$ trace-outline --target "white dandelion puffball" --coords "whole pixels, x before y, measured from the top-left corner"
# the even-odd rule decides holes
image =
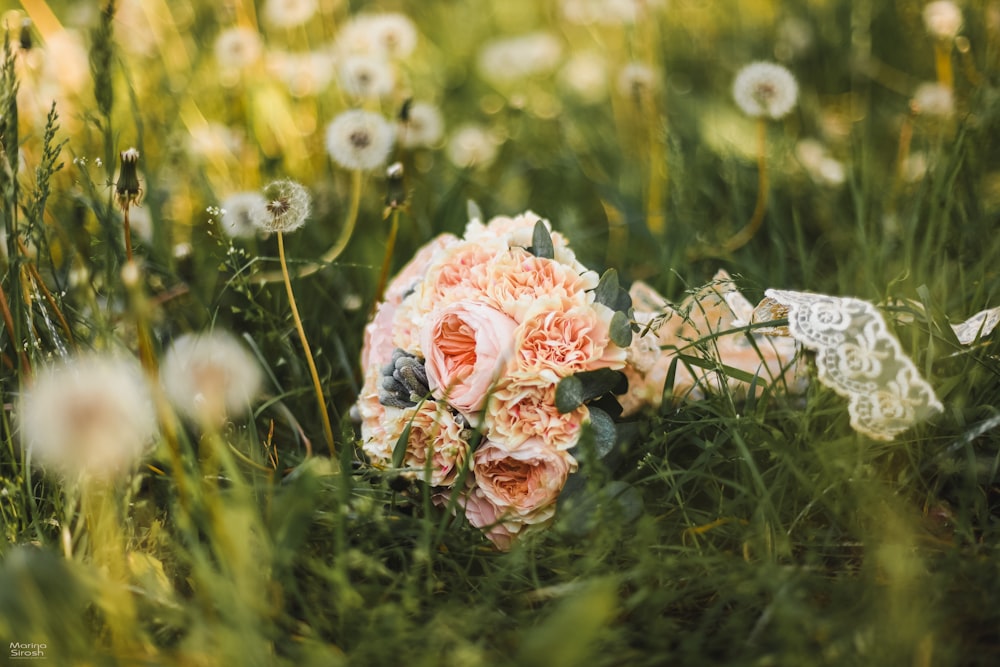
[[[733,95],[737,104],[743,112],[752,117],[767,117],[778,119],[788,114],[796,104],[798,95],[798,86],[795,78],[788,69],[778,64],[767,62],[754,62],[744,67],[738,72],[733,85]]]
[[[637,62],[631,62],[623,67],[618,75],[616,84],[619,93],[624,96],[639,99],[658,88],[660,77],[655,69],[645,64]]]
[[[554,70],[559,64],[562,53],[562,46],[555,36],[546,32],[537,32],[516,36],[496,39],[485,44],[479,52],[477,63],[480,75],[486,80],[494,84],[500,85],[514,82],[528,77],[546,74]]]
[[[167,351],[160,369],[160,379],[167,398],[182,415],[195,422],[213,427],[221,425],[228,418],[240,417],[246,413],[261,391],[263,376],[257,361],[243,345],[229,333],[217,331],[198,334],[185,334],[176,339]]]
[[[464,168],[477,167],[487,167],[495,160],[498,150],[498,143],[495,137],[481,125],[467,124],[457,128],[448,141],[447,150],[447,156],[454,165]]]
[[[335,162],[346,169],[362,171],[370,171],[383,165],[388,158],[395,140],[395,127],[377,113],[361,110],[350,110],[342,113],[329,123],[326,129],[325,144],[328,153]]]
[[[923,11],[923,18],[926,29],[931,36],[941,40],[952,40],[957,36],[962,26],[963,19],[961,10],[952,2],[948,0],[938,0],[927,4]]]
[[[399,123],[397,132],[400,145],[406,148],[429,147],[439,144],[444,132],[444,122],[440,110],[434,105],[424,102],[416,102],[409,108],[408,121]]]
[[[381,57],[396,60],[405,58],[412,54],[417,45],[418,33],[412,21],[401,13],[383,13],[381,14],[363,14],[355,16],[342,27],[337,36],[336,47],[339,54],[357,54]]]
[[[266,216],[266,199],[260,192],[252,191],[233,193],[221,202],[220,208],[222,212],[220,218],[220,224],[224,233],[231,238],[252,238],[257,234],[258,228],[255,221]]]
[[[375,100],[388,96],[393,92],[395,85],[395,74],[390,64],[380,58],[363,55],[352,55],[346,57],[340,62],[339,71],[339,79],[342,89],[353,97],[365,100]]]
[[[217,62],[222,69],[235,70],[241,70],[255,63],[261,56],[263,49],[260,36],[257,32],[249,28],[242,27],[228,28],[221,32],[215,41],[214,50]]]
[[[917,114],[945,118],[952,116],[954,112],[954,100],[952,92],[948,86],[935,82],[929,82],[919,85],[914,94],[912,101],[912,107]]]
[[[597,51],[585,51],[573,55],[561,69],[559,75],[560,83],[584,103],[593,104],[601,101],[607,96],[608,82],[608,71],[606,58]]]
[[[264,7],[264,17],[267,23],[276,28],[295,28],[307,22],[314,16],[318,9],[317,0],[268,0]]]
[[[15,415],[23,444],[37,463],[66,477],[106,480],[127,472],[136,465],[158,431],[155,412],[146,380],[138,363],[132,358],[90,353],[49,366],[37,373],[32,384],[18,399]]]
[[[254,210],[252,219],[258,228],[268,232],[291,232],[302,227],[311,212],[311,197],[307,189],[297,182],[290,180],[279,180],[269,184],[263,189],[262,194],[265,202],[263,208]]]

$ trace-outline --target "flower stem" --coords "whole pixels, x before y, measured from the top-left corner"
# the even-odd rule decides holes
[[[392,210],[390,231],[387,239],[387,243],[374,300],[376,304],[382,299],[386,285],[392,257],[396,240],[398,234],[400,209],[397,207]]]
[[[297,278],[307,277],[318,272],[337,259],[346,247],[353,233],[358,217],[362,187],[362,172],[355,170],[352,174],[352,189],[348,212],[339,237],[333,245],[316,261],[305,265],[298,269],[295,274]],[[253,278],[256,284],[266,284],[282,280],[288,269],[284,267],[282,272],[265,272]]]
[[[290,276],[287,267],[283,238],[283,233],[279,231],[277,235],[280,265],[295,325],[304,350],[311,375],[323,425],[325,437],[329,448],[331,459],[336,462],[336,454],[333,433],[318,373],[310,347],[307,340],[292,289]]]
[[[755,209],[749,222],[726,242],[723,247],[723,253],[730,253],[746,245],[759,230],[763,223],[767,205],[768,193],[768,176],[766,164],[766,145],[767,127],[765,118],[759,118],[758,123],[758,191]]]
[[[950,90],[953,90],[954,81],[954,77],[951,57],[952,45],[951,40],[935,40],[935,63],[938,82]]]
[[[132,246],[132,239],[129,214],[129,203],[126,199],[122,206],[124,223],[124,234],[126,254],[126,261],[131,262],[133,257]]]

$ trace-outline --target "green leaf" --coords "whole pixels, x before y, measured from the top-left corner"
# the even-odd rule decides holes
[[[604,368],[591,371],[584,371],[562,379],[557,387],[556,396],[556,407],[560,412],[565,413],[574,410],[584,403],[608,393],[622,394],[626,392],[628,388],[627,377],[619,371]]]
[[[583,385],[582,381],[576,376],[569,376],[561,380],[557,387],[555,401],[557,409],[560,413],[567,413],[573,411],[585,401]]]
[[[589,411],[590,413],[590,420],[589,429],[593,436],[594,453],[598,459],[604,458],[613,450],[617,441],[617,432],[615,424],[611,417],[604,411],[598,408],[591,407]]]
[[[609,335],[612,341],[618,346],[622,348],[626,348],[631,344],[632,338],[632,332],[630,320],[626,314],[619,309],[614,314],[611,320],[609,328]]]
[[[393,468],[400,468],[403,463],[407,449],[410,434],[412,425],[412,420],[407,423],[393,448],[392,464]]]
[[[616,311],[626,312],[630,310],[632,306],[631,298],[626,290],[623,289],[620,285],[616,269],[608,269],[602,276],[595,290],[595,301],[604,305]]]
[[[468,220],[477,220],[482,221],[484,220],[482,212],[477,203],[470,198],[467,202],[467,214]]]
[[[540,220],[535,223],[533,232],[531,252],[537,257],[547,259],[554,259],[554,248],[550,234],[543,222]]]

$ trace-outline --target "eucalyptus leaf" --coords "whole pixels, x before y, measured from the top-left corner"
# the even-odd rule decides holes
[[[531,252],[537,257],[545,259],[554,259],[554,248],[550,233],[543,222],[540,220],[535,223],[533,232]]]
[[[611,320],[609,328],[609,334],[612,341],[618,346],[622,348],[626,348],[631,344],[632,338],[632,331],[630,321],[627,315],[620,310],[615,312]]]
[[[615,447],[617,440],[617,430],[614,422],[610,416],[604,411],[598,408],[591,407],[589,411],[590,415],[590,420],[589,429],[592,434],[595,454],[598,459],[601,459],[608,455]]]
[[[626,290],[621,287],[619,281],[616,269],[608,269],[602,276],[595,290],[595,301],[604,305],[613,310],[627,313],[632,307],[631,298]]]
[[[567,413],[573,411],[585,401],[583,385],[582,381],[576,376],[569,376],[561,380],[558,385],[556,391],[555,401],[557,409],[560,413]]]

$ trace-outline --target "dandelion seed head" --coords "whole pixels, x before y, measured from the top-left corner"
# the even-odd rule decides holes
[[[483,78],[495,85],[502,86],[530,77],[548,74],[558,66],[562,55],[562,46],[555,36],[546,32],[535,32],[522,35],[491,40],[481,48],[477,60],[478,71]]]
[[[472,167],[483,168],[489,166],[495,160],[498,150],[498,141],[486,128],[475,124],[467,124],[455,129],[449,139],[446,152],[450,161],[458,167],[467,168]]]
[[[752,117],[766,117],[778,119],[788,114],[796,104],[798,95],[798,85],[792,73],[786,68],[778,64],[767,62],[754,62],[744,67],[738,72],[733,85],[733,95],[737,104],[743,112]]]
[[[218,215],[223,233],[232,238],[253,238],[259,230],[254,220],[266,215],[266,199],[261,193],[254,191],[245,191],[229,195],[221,204]]]
[[[263,376],[255,358],[234,336],[221,330],[197,334],[185,334],[176,339],[165,354],[160,370],[160,380],[167,398],[184,417],[201,424],[216,427],[224,423],[227,418],[237,418],[245,414],[261,391]]]
[[[216,59],[221,69],[236,70],[241,70],[254,64],[260,57],[263,50],[260,35],[253,29],[242,27],[233,27],[222,31],[218,36],[215,42],[214,49]]]
[[[291,232],[302,227],[311,212],[311,197],[307,189],[297,182],[290,180],[279,180],[266,185],[262,192],[264,203],[262,207],[252,209],[250,213],[254,224],[259,229],[270,232]]]
[[[643,63],[633,62],[622,67],[617,78],[617,87],[619,94],[637,100],[641,100],[659,88],[660,77],[655,69]]]
[[[318,7],[316,0],[267,0],[264,8],[263,15],[266,22],[273,27],[286,29],[297,27],[307,22],[316,14]]]
[[[437,145],[441,141],[444,131],[444,123],[442,115],[437,106],[424,102],[415,102],[409,109],[407,122],[399,122],[398,135],[400,144],[406,148],[429,147]]]
[[[560,71],[559,76],[560,83],[581,101],[588,104],[593,104],[601,101],[607,96],[608,82],[607,60],[599,53],[594,51],[585,51],[574,54],[565,64]]]
[[[914,94],[911,105],[914,112],[923,115],[944,118],[948,118],[954,114],[954,100],[952,91],[949,87],[936,82],[929,82],[919,85]]]
[[[328,154],[338,165],[351,170],[370,171],[383,165],[388,158],[395,139],[395,128],[379,114],[362,110],[350,110],[342,113],[329,123],[326,129],[325,143]]]
[[[336,49],[341,55],[354,54],[374,56],[392,60],[397,60],[405,58],[412,54],[417,45],[417,31],[411,20],[403,14],[395,13],[363,14],[355,16],[343,26],[337,36]]]
[[[346,56],[341,62],[339,69],[339,81],[344,91],[356,98],[364,100],[374,100],[387,96],[393,92],[395,85],[395,75],[392,68],[388,62],[376,57],[361,55]]]
[[[319,93],[326,89],[333,80],[336,72],[332,55],[322,50],[302,53],[296,53],[278,50],[270,50],[266,56],[267,71],[276,79],[283,83],[291,95],[301,98]]]
[[[958,35],[963,23],[962,12],[956,4],[948,0],[938,0],[927,4],[923,11],[923,20],[927,31],[932,37],[942,40],[952,40]]]
[[[69,478],[109,479],[126,472],[136,464],[156,434],[157,426],[153,405],[142,370],[132,358],[90,353],[48,366],[37,373],[31,386],[18,400],[15,414],[23,444],[41,466]]]

